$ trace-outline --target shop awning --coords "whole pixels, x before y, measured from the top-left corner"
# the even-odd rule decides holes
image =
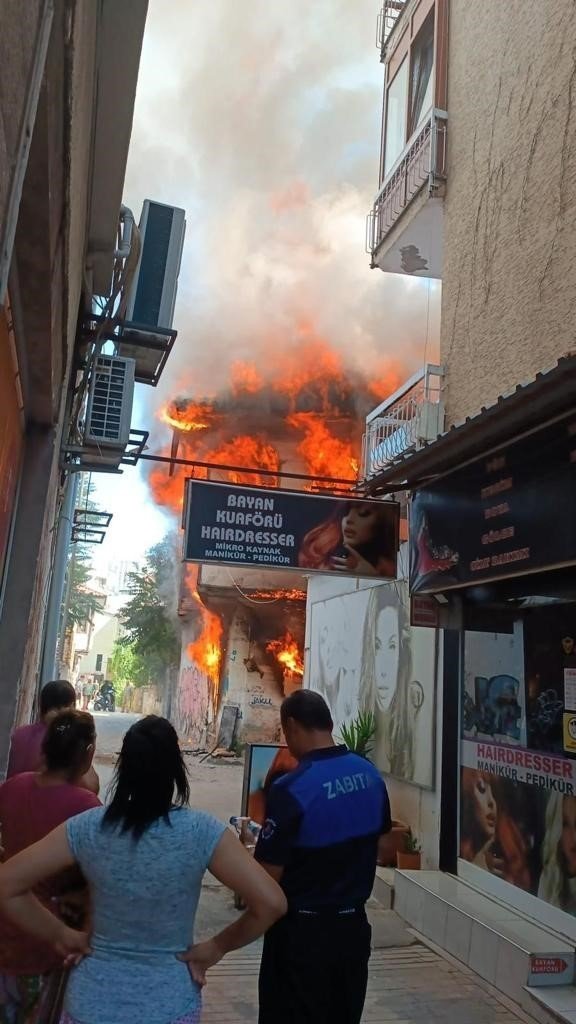
[[[572,353],[561,358],[553,368],[539,374],[529,383],[517,386],[513,392],[500,397],[494,405],[482,409],[475,415],[452,427],[435,441],[418,451],[398,459],[366,484],[366,491],[371,494],[382,494],[402,490],[413,490],[504,444],[529,431],[537,429],[576,408],[576,355]]]

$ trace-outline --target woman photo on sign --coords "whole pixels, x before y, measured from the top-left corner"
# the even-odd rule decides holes
[[[527,891],[532,889],[528,845],[515,821],[498,805],[496,797],[495,778],[489,774],[463,766],[461,780],[461,803],[460,854],[462,858]]]
[[[360,576],[395,577],[396,534],[389,504],[374,500],[368,501],[355,500],[339,503],[329,518],[308,532],[303,539],[298,556],[298,563],[301,568],[322,571],[336,571],[350,573]]]
[[[538,888],[538,896],[546,901],[572,915],[576,915],[576,797],[551,792],[546,808],[545,823],[546,830],[542,848],[542,859],[543,865]]]

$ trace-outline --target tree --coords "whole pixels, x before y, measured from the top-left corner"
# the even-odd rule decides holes
[[[174,553],[172,540],[169,536],[148,551],[143,569],[128,574],[128,591],[131,597],[120,613],[120,618],[126,634],[118,641],[124,648],[130,648],[146,667],[149,678],[159,683],[180,661],[180,640],[174,622],[169,613],[167,597],[174,590]]]
[[[107,672],[114,685],[117,698],[120,698],[128,683],[136,686],[145,685],[148,681],[148,675],[145,662],[140,655],[135,652],[134,645],[128,645],[117,640],[115,644],[112,656],[108,662]]]
[[[68,579],[65,630],[74,625],[81,626],[88,621],[92,620],[95,613],[102,605],[102,597],[92,591],[89,583],[92,567],[91,561],[87,552],[79,545],[76,550],[73,549],[68,565]]]

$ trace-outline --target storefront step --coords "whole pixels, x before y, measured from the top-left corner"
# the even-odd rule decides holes
[[[515,911],[505,904],[489,897],[454,876],[435,871],[396,871],[394,883],[394,910],[411,926],[423,936],[465,964],[497,989],[520,1004],[528,1012],[534,1012],[533,986],[571,986],[574,981],[574,944],[530,918]],[[576,1024],[576,1015],[565,1019]]]
[[[526,993],[531,1000],[532,1012],[537,1020],[552,1024],[556,1022],[565,1022],[565,1024],[576,1024],[576,986],[566,986],[537,988],[533,987],[526,987]]]
[[[376,870],[376,874],[373,891],[373,895],[384,909],[393,909],[394,903],[394,887],[395,869],[379,867]]]

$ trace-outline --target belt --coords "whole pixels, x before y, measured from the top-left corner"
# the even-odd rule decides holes
[[[364,905],[345,905],[341,906],[331,906],[313,909],[309,908],[300,908],[289,910],[287,916],[291,917],[306,918],[326,918],[343,917],[363,913],[365,909]]]

